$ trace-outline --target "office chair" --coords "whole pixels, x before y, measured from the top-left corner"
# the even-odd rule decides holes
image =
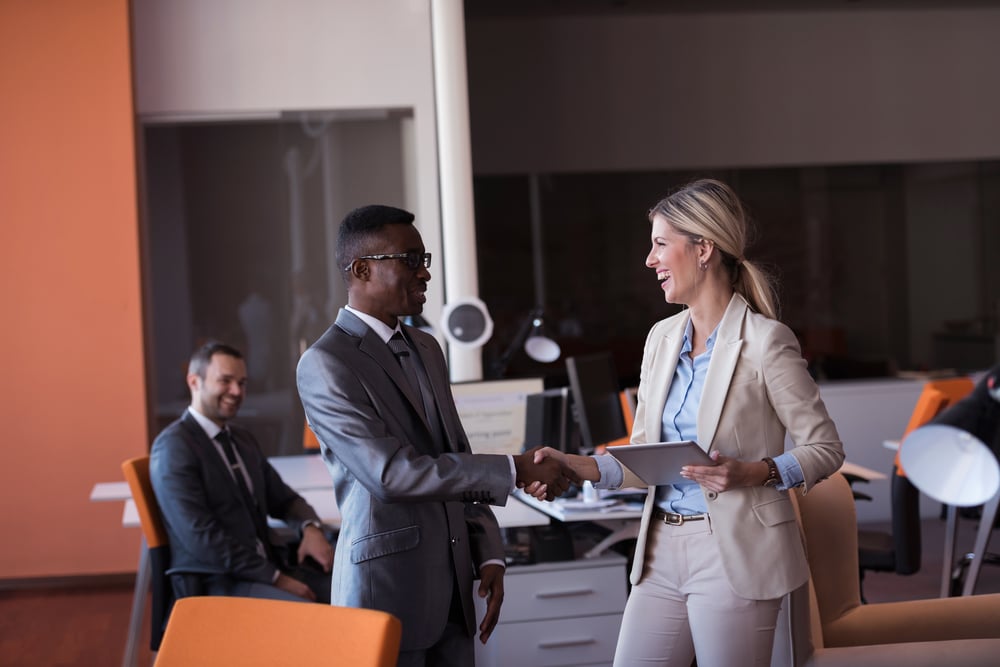
[[[906,477],[900,466],[897,452],[896,460],[890,480],[892,531],[858,530],[858,544],[859,580],[861,600],[865,600],[863,590],[864,571],[869,570],[908,575],[916,573],[921,568],[921,530],[919,504],[919,492]],[[904,433],[904,437],[917,428],[929,422],[947,406],[960,399],[972,390],[973,384],[969,378],[930,381],[925,384],[912,413]]]
[[[307,421],[305,422],[303,428],[303,450],[307,453],[318,453],[321,447],[317,437],[310,427]]]
[[[804,536],[810,573],[809,583],[791,595],[787,618],[790,659],[780,654],[776,643],[776,658],[771,665],[849,666],[864,665],[874,667],[904,665],[911,667],[938,665],[964,666],[995,665],[1000,649],[1000,594],[882,603],[862,604],[860,598],[856,512],[850,486],[841,474],[836,474],[811,488],[808,494],[790,493]]]
[[[626,445],[630,443],[630,438],[634,423],[634,417],[636,408],[637,392],[637,388],[628,388],[619,392],[619,398],[625,423],[626,433],[624,437],[605,443],[604,447],[613,446]]]
[[[151,650],[156,652],[160,645],[174,599],[174,595],[170,578],[166,573],[170,566],[170,553],[169,540],[151,484],[149,472],[149,455],[126,460],[121,466],[139,515],[141,529],[148,553],[151,572],[151,605],[152,611],[150,645]]]
[[[900,575],[910,575],[916,573],[921,568],[921,530],[919,504],[919,493],[914,485],[905,477],[898,474],[895,465],[890,479],[891,517],[891,532],[871,530],[858,530],[858,552],[860,593],[862,601],[866,601],[863,592],[864,574],[866,570],[886,572],[894,572]]]
[[[354,667],[394,667],[398,657],[402,623],[389,613],[367,609],[262,599],[212,596],[179,599],[174,607],[155,663],[155,667],[241,667],[257,665],[295,665],[299,667],[327,667],[339,665]]]

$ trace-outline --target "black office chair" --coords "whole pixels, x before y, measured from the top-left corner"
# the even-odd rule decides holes
[[[916,573],[921,568],[921,530],[919,500],[919,493],[915,486],[905,477],[897,474],[897,470],[894,465],[890,481],[892,524],[891,532],[868,530],[858,530],[859,564],[862,602],[866,602],[863,589],[864,576],[865,570],[892,572],[902,575],[910,575]]]

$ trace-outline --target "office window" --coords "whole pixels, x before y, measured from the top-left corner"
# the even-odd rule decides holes
[[[733,185],[747,206],[756,228],[747,256],[769,268],[778,277],[782,320],[797,332],[814,375],[825,380],[886,376],[909,370],[975,370],[991,366],[997,360],[997,319],[1000,308],[1000,162],[859,165],[655,172],[576,173],[476,176],[475,186],[481,296],[491,309],[497,333],[485,350],[486,362],[500,354],[527,308],[539,300],[546,309],[546,323],[567,356],[611,349],[624,386],[637,381],[643,344],[651,323],[678,311],[664,302],[651,271],[643,265],[650,245],[646,210],[676,187],[697,177],[717,177]],[[545,375],[551,384],[566,383],[561,365],[541,366],[520,355],[512,360],[507,376]],[[542,248],[533,245],[530,180],[536,179]],[[545,293],[538,296],[531,263],[534,251],[542,253]]]
[[[185,379],[187,361],[193,348],[210,339],[219,339],[241,348],[247,360],[250,388],[238,418],[256,431],[267,454],[292,454],[301,452],[303,417],[295,386],[294,370],[301,351],[326,330],[347,295],[334,261],[336,229],[346,211],[375,200],[404,206],[404,124],[413,116],[409,111],[377,110],[357,112],[286,112],[267,119],[200,122],[145,122],[142,127],[147,344],[152,367],[149,388],[159,430],[182,412],[189,400]]]

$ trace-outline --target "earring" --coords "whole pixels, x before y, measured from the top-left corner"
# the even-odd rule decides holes
[[[700,262],[699,268],[703,271],[707,270],[707,264],[705,261],[701,261],[703,262]]]

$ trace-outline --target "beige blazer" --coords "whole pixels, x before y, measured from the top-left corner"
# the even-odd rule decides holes
[[[704,449],[749,462],[784,453],[786,429],[795,447],[792,452],[804,472],[804,492],[839,469],[844,459],[842,444],[803,359],[796,338],[786,325],[751,311],[742,296],[734,295],[719,325],[698,414],[698,442]],[[722,562],[734,592],[748,599],[771,599],[780,597],[807,581],[808,569],[802,542],[788,492],[758,486],[717,493],[703,488],[712,524],[718,540]],[[634,444],[660,441],[663,409],[674,374],[689,314],[688,310],[655,324],[647,337],[642,364],[634,426],[630,441]],[[651,491],[644,508],[631,578],[633,585],[642,580],[646,540],[655,498]],[[623,486],[643,486],[643,482],[626,468]]]

